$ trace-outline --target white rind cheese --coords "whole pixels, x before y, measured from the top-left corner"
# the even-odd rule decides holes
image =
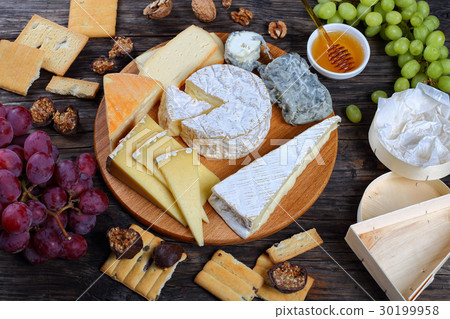
[[[181,121],[187,119],[206,113],[214,107],[206,102],[195,100],[175,86],[169,86],[166,90],[162,97],[158,113],[159,124],[168,131],[171,136],[179,136],[181,131]]]
[[[290,141],[246,166],[213,187],[213,193],[208,201],[216,211],[239,236],[245,239],[258,230],[268,219],[281,199],[294,185],[297,177],[301,174],[309,163],[314,160],[321,148],[328,140],[331,132],[336,129],[341,117],[335,116],[323,121],[308,129]]]
[[[181,134],[182,139],[190,146],[206,157],[221,159],[234,159],[246,156],[258,147],[267,135],[270,128],[270,121],[272,113],[272,108],[267,89],[261,79],[252,73],[231,65],[213,65],[199,70],[186,80],[186,93],[195,99],[207,102],[216,108],[206,114],[182,121]]]

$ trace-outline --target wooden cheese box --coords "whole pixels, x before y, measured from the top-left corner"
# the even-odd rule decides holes
[[[419,295],[433,280],[434,276],[450,257],[450,194],[448,194],[385,214],[350,226],[345,239],[348,244],[355,253],[372,276],[386,294],[390,300],[401,301],[415,300]]]

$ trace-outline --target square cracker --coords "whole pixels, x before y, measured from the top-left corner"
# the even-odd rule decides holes
[[[274,288],[271,284],[268,275],[268,271],[275,265],[266,254],[262,254],[258,259],[256,264],[253,270],[264,278],[264,285],[259,289],[257,293],[258,297],[268,301],[304,301],[308,293],[314,282],[314,280],[312,277],[308,276],[306,285],[303,289],[297,292],[288,294],[283,293]]]
[[[64,95],[71,95],[76,97],[83,98],[94,99],[100,87],[99,83],[82,80],[65,77],[53,76],[46,88],[46,92],[47,91],[57,94]]]
[[[70,7],[68,28],[90,37],[111,37],[115,36],[115,32],[117,12],[118,0],[70,0]]]
[[[322,238],[320,237],[315,228],[314,228],[304,232],[298,233],[287,239],[275,244],[266,251],[268,254],[272,262],[276,264],[277,263],[285,261],[303,253],[322,244],[323,242]]]
[[[49,20],[43,18],[37,15],[34,15],[15,41],[17,43],[27,45],[34,48],[37,48],[45,52],[42,68],[58,75],[63,76],[84,47],[88,40],[88,37],[84,35],[59,25]]]
[[[44,52],[35,48],[1,39],[0,44],[0,87],[6,90],[26,96],[29,88],[36,79],[39,78],[41,66],[44,59]]]

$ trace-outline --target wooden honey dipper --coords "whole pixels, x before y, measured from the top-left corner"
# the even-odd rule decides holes
[[[308,0],[301,0],[305,8],[314,22],[318,28],[321,35],[323,35],[327,42],[328,49],[327,50],[327,55],[329,60],[334,67],[339,70],[346,72],[350,71],[355,67],[355,62],[350,52],[343,46],[337,43],[333,43],[333,42],[320,21],[307,1]]]

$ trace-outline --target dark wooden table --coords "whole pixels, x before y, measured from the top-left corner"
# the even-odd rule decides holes
[[[370,182],[388,170],[374,157],[367,140],[367,133],[377,106],[370,101],[370,93],[379,88],[393,94],[393,83],[400,73],[395,59],[384,55],[384,41],[377,37],[370,40],[372,55],[368,66],[360,76],[346,81],[335,81],[319,77],[332,93],[335,112],[344,119],[339,129],[339,146],[336,164],[328,185],[319,199],[298,222],[306,229],[315,227],[324,240],[323,247],[327,253],[318,248],[312,250],[296,258],[304,264],[316,280],[308,296],[308,300],[387,300],[385,295],[344,241],[348,227],[356,221],[356,212],[362,193]],[[215,0],[217,11],[217,20],[207,24],[197,21],[191,9],[190,1],[174,0],[174,8],[170,16],[158,21],[150,21],[142,15],[142,9],[150,2],[143,0],[119,1],[117,34],[131,37],[136,48],[132,55],[136,56],[148,49],[171,38],[191,24],[196,24],[211,32],[230,32],[238,30],[250,30],[262,34],[266,40],[289,52],[297,52],[306,58],[306,43],[314,25],[298,0],[234,0],[231,8],[227,11],[222,8],[219,0]],[[0,252],[0,300],[75,300],[82,296],[81,300],[144,300],[140,296],[106,276],[100,277],[100,267],[109,254],[105,233],[110,226],[127,226],[135,221],[112,196],[98,173],[94,185],[108,193],[110,200],[110,206],[107,212],[99,217],[94,231],[87,236],[88,250],[86,256],[76,261],[52,260],[41,266],[29,266],[21,254],[15,256]],[[209,246],[200,248],[190,244],[183,244],[190,258],[181,264],[162,292],[160,300],[217,300],[193,282],[195,276],[218,248],[224,249],[252,268],[257,257],[275,242],[287,238],[301,230],[295,223],[268,238],[241,245],[219,247]],[[57,0],[50,1],[38,0],[12,1],[0,0],[0,38],[14,41],[33,14],[38,14],[62,25],[68,25],[69,1]],[[74,159],[82,152],[93,152],[93,130],[96,111],[104,92],[99,92],[96,99],[92,101],[50,94],[57,106],[72,104],[77,106],[80,111],[82,130],[76,137],[62,137],[50,129],[46,130],[60,150],[62,159]],[[89,70],[89,65],[98,56],[107,54],[111,45],[111,39],[91,39],[65,76],[100,82],[103,78]],[[41,76],[33,85],[26,98],[0,89],[0,100],[3,104],[31,106],[32,102],[42,95],[50,95],[44,90],[52,75],[45,71],[41,71]],[[446,263],[437,275],[434,281],[420,296],[418,300],[450,300],[450,263]],[[441,20],[440,30],[445,30],[448,41],[450,22],[450,1],[429,0],[431,12]],[[288,35],[282,40],[273,40],[268,35],[267,28],[269,21],[283,20],[288,25]],[[243,27],[230,20],[230,11],[241,7],[247,8],[255,14],[249,26]],[[360,124],[352,124],[345,118],[345,106],[356,103],[362,111],[363,118]],[[130,61],[125,59],[118,65],[117,72]],[[449,186],[450,177],[444,180]]]

